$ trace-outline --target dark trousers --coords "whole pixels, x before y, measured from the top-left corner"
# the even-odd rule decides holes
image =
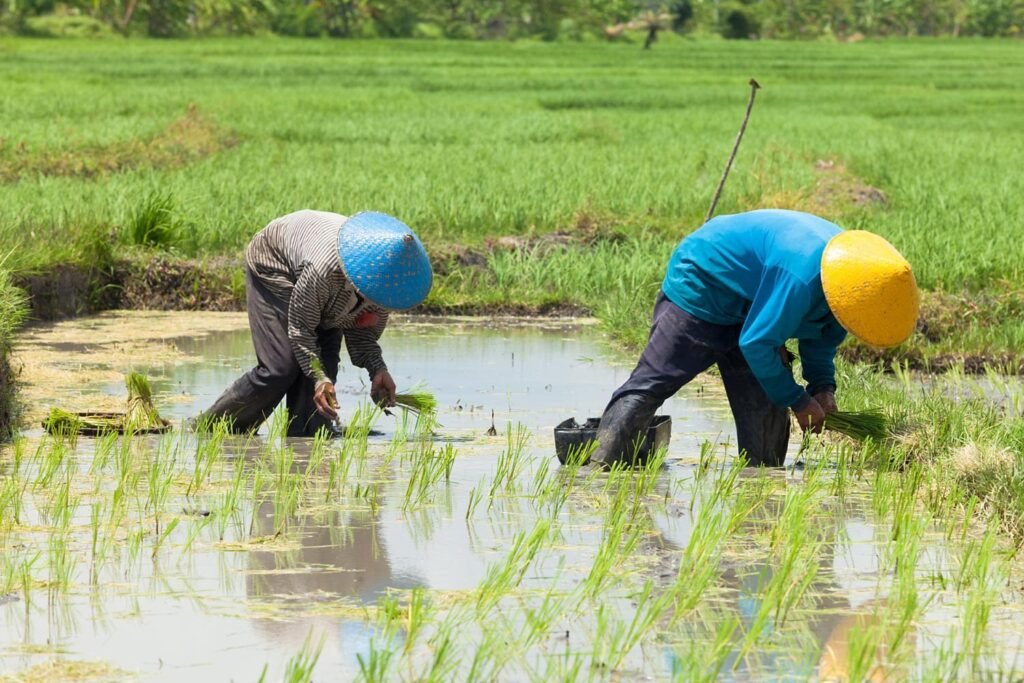
[[[751,465],[780,466],[784,463],[789,438],[790,422],[787,409],[771,403],[738,347],[741,326],[724,326],[705,322],[687,313],[660,293],[656,302],[648,343],[629,379],[614,392],[606,412],[624,396],[636,394],[649,399],[642,402],[650,406],[650,415],[683,386],[714,364],[718,366],[736,424],[738,447],[746,456]]]
[[[317,412],[312,398],[316,383],[302,372],[293,352],[288,335],[288,301],[264,286],[246,267],[246,293],[248,317],[258,364],[233,383],[199,419],[228,419],[236,432],[255,431],[270,415],[284,397],[290,420],[287,436],[313,436],[320,427],[331,428],[330,421]],[[337,378],[342,330],[333,330],[319,335],[324,370],[333,383]]]

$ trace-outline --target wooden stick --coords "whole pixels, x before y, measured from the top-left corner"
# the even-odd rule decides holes
[[[757,92],[761,86],[753,77],[748,83],[751,87],[751,91],[744,118],[726,165],[711,202],[704,222],[709,221],[713,215],[725,183],[730,171],[748,123],[756,97]]]

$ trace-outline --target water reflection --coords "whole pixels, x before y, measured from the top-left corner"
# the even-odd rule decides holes
[[[865,681],[903,681],[909,673],[899,662],[890,661],[885,644],[890,640],[885,623],[887,600],[881,593],[877,544],[881,539],[863,539],[863,530],[878,533],[868,502],[827,500],[822,509],[808,511],[809,533],[798,542],[815,549],[812,555],[815,567],[805,567],[803,574],[814,570],[803,600],[777,624],[777,603],[765,605],[766,590],[779,564],[779,558],[769,556],[766,549],[745,550],[743,539],[768,538],[783,513],[785,497],[774,495],[755,508],[731,540],[717,588],[723,591],[721,599],[701,608],[700,618],[687,620],[683,627],[687,639],[713,643],[718,626],[733,618],[738,625],[721,669],[721,679],[772,681],[794,680],[847,681],[852,670],[860,670]],[[689,514],[653,515],[660,533],[660,551],[679,558],[690,540]],[[745,633],[758,627],[757,620],[766,606],[771,611],[755,646],[743,654]],[[687,670],[681,653],[669,647],[666,656],[669,670],[677,674]],[[912,630],[904,638],[903,656],[912,655],[917,643]],[[863,644],[880,643],[880,648],[863,651],[851,646],[851,639],[860,637]],[[864,584],[872,586],[872,598],[864,599]],[[793,576],[793,590],[798,590],[799,576]]]

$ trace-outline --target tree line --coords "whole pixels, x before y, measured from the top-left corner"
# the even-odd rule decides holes
[[[545,40],[643,40],[649,48],[663,32],[719,34],[727,38],[849,38],[885,36],[1018,36],[1024,23],[1024,0],[676,0],[664,3],[641,0],[59,0],[0,0],[0,29],[9,32],[52,36],[116,34],[170,37],[271,33],[294,36],[496,39],[538,38]]]

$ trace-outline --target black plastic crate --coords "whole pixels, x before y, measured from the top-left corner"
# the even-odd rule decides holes
[[[570,453],[576,453],[595,440],[600,423],[600,418],[588,418],[582,426],[572,417],[555,426],[554,433],[556,454],[560,462],[564,465]],[[633,447],[631,443],[628,453],[622,454],[622,459],[627,462],[633,460],[633,466],[642,466],[650,455],[660,448],[668,446],[671,435],[671,418],[665,414],[653,418],[646,435],[636,452],[634,461]]]

